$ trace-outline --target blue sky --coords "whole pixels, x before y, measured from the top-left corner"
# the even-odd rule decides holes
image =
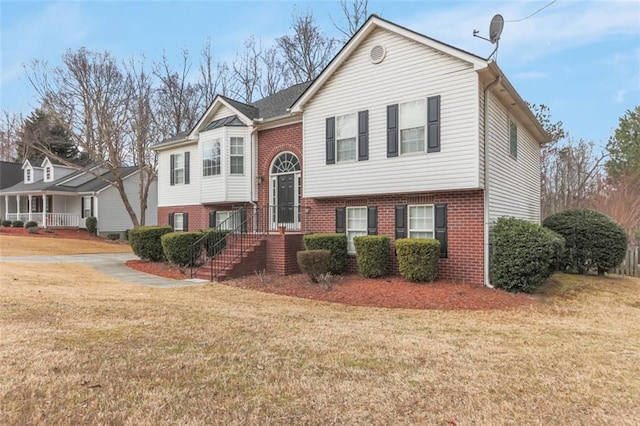
[[[524,99],[532,103],[544,103],[550,107],[554,120],[562,120],[571,135],[593,141],[603,147],[624,112],[640,104],[640,1],[581,1],[559,0],[530,18],[519,22],[508,22],[524,18],[551,1],[378,1],[370,0],[369,11],[421,33],[485,57],[491,53],[493,45],[471,35],[474,28],[487,37],[489,21],[494,14],[501,13],[506,21],[500,44],[497,62]],[[189,49],[195,60],[206,38],[211,37],[214,57],[231,62],[249,36],[256,35],[266,47],[277,37],[288,32],[293,10],[311,10],[319,24],[329,36],[340,36],[329,19],[341,20],[338,1],[127,1],[94,1],[72,2],[12,1],[0,0],[1,36],[0,109],[27,115],[37,104],[34,93],[24,75],[23,66],[34,59],[47,60],[51,66],[56,65],[65,51],[83,46],[93,50],[108,50],[121,60],[144,54],[148,60],[159,59],[164,51],[176,58],[183,48]]]

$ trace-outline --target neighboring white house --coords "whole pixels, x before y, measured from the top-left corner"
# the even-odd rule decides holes
[[[52,162],[48,157],[38,166],[27,160],[22,164],[23,177],[22,181],[12,186],[0,190],[5,220],[36,221],[41,227],[72,227],[85,228],[86,217],[97,217],[98,234],[119,233],[123,236],[125,231],[132,228],[133,224],[116,187],[112,185],[114,175],[106,169],[97,166],[91,169],[98,177],[92,173],[76,171],[72,168]],[[139,173],[138,167],[121,167],[119,171],[122,177],[130,204],[139,218],[140,212],[139,189],[138,177]],[[153,181],[150,187],[144,224],[152,225],[157,223],[157,182]]]
[[[354,253],[353,236],[375,234],[398,238],[427,237],[441,240],[440,274],[447,279],[488,284],[489,228],[498,217],[512,216],[540,223],[540,146],[550,138],[496,63],[407,29],[373,15],[314,81],[290,88],[249,105],[218,96],[195,127],[154,147],[159,154],[160,223],[172,222],[177,216],[182,229],[196,229],[215,225],[233,209],[268,208],[272,223],[285,223],[289,229],[305,232],[345,232],[349,238],[349,253]],[[392,271],[396,267],[394,255],[391,260]]]

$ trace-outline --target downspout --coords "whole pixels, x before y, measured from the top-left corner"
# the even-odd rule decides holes
[[[257,126],[254,126],[251,133],[252,145],[252,175],[251,184],[250,199],[249,203],[253,209],[253,222],[255,228],[256,224],[256,220],[258,216],[258,206],[254,200],[256,195],[258,170],[258,147]],[[262,119],[256,119],[253,123],[260,121],[261,123]]]
[[[493,288],[490,279],[489,269],[490,257],[489,248],[490,250],[489,237],[489,227],[490,223],[489,218],[490,209],[489,202],[489,192],[490,188],[489,179],[489,138],[489,130],[488,97],[487,99],[489,89],[500,82],[503,76],[498,75],[494,81],[487,85],[484,89],[483,107],[484,111],[484,142],[484,200],[484,280],[485,286]]]

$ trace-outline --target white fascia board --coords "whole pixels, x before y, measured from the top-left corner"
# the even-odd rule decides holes
[[[252,125],[252,120],[248,118],[229,103],[219,95],[216,96],[210,105],[200,119],[193,128],[186,138],[191,139],[196,138],[200,128],[204,125],[204,123],[207,118],[219,105],[223,105],[233,111],[245,125],[250,126]]]
[[[165,145],[156,146],[151,148],[152,149],[157,152],[189,145],[198,144],[198,139],[184,139],[169,143]]]

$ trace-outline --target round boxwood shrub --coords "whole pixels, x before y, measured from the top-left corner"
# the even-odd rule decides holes
[[[114,241],[119,240],[120,238],[120,233],[116,232],[111,232],[107,234],[107,239]]]
[[[204,236],[201,232],[170,232],[161,236],[161,242],[165,257],[169,262],[177,265],[182,268],[189,266],[193,263],[191,252],[191,246]]]
[[[92,217],[87,217],[85,223],[86,229],[92,234],[96,234],[97,230],[97,218],[90,216]]]
[[[129,241],[135,255],[144,260],[157,261],[161,261],[165,259],[161,239],[162,235],[173,232],[173,227],[166,225],[161,226],[142,226],[133,228],[129,232]]]
[[[26,228],[31,228],[36,227],[38,226],[37,222],[33,221],[27,221],[24,226]]]
[[[354,237],[354,243],[356,251],[356,256],[358,272],[365,278],[372,278],[384,276],[387,269],[389,252],[390,238],[385,236],[371,235]]]
[[[561,261],[561,266],[568,271],[584,274],[594,270],[600,275],[620,264],[624,258],[627,248],[627,235],[624,229],[611,218],[598,212],[586,209],[571,209],[549,216],[543,221],[543,225],[564,237],[565,241],[565,249]]]
[[[347,238],[346,234],[338,233],[320,233],[318,234],[309,234],[304,236],[304,245],[306,250],[329,250],[331,254],[329,261],[329,271],[333,274],[339,274],[343,273],[346,267],[347,259]]]
[[[415,282],[431,282],[437,277],[438,269],[437,267],[440,254],[440,242],[434,239],[419,238],[415,239],[404,238],[396,240],[395,244],[399,270],[400,274],[407,280]]]
[[[301,271],[307,274],[314,283],[318,283],[321,279],[322,276],[327,274],[329,267],[331,252],[328,250],[306,250],[306,251],[297,251],[297,260]]]
[[[500,218],[492,229],[492,245],[490,274],[491,282],[495,287],[512,292],[532,292],[539,286],[553,273],[563,246],[563,240],[559,235],[536,224],[524,220],[513,218]]]
[[[5,227],[11,227],[12,221],[10,220],[3,220],[2,222],[2,226]]]
[[[11,225],[12,227],[17,228],[22,228],[24,226],[24,222],[19,220],[16,220],[11,223]]]

